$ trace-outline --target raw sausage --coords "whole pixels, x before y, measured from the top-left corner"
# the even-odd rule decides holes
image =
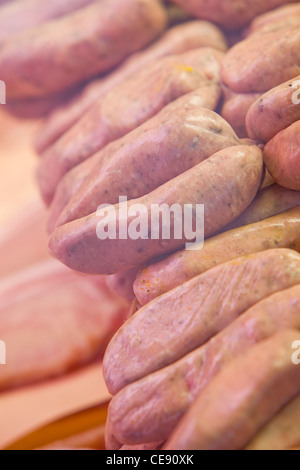
[[[246,116],[246,126],[249,137],[263,142],[267,142],[273,138],[278,133],[300,119],[300,75],[272,89],[252,104]]]
[[[240,138],[244,138],[248,137],[246,126],[246,117],[250,107],[261,95],[256,93],[239,94],[232,91],[228,87],[224,87],[224,100],[221,111],[221,114],[224,118],[232,127]]]
[[[222,73],[222,78],[225,84],[234,91],[238,93],[262,93],[267,91],[300,74],[300,30],[299,25],[291,27],[287,27],[281,30],[264,34],[259,36],[251,36],[233,47],[227,54],[223,62]]]
[[[85,8],[12,37],[9,41],[3,43],[0,50],[0,59],[1,79],[7,84],[7,97],[9,101],[45,96],[62,91],[98,74],[103,73],[111,69],[132,53],[144,47],[162,33],[166,26],[166,14],[160,2],[155,0],[102,0],[93,3]]]
[[[193,15],[197,17],[210,20],[229,30],[238,30],[245,26],[254,18],[258,15],[286,3],[290,3],[297,0],[264,0],[263,2],[259,0],[196,0],[172,0],[172,1]]]
[[[278,184],[290,190],[300,191],[300,119],[286,129],[278,133],[264,148],[264,160],[269,172]]]
[[[247,446],[245,450],[284,450],[292,448],[298,445],[300,441],[299,423],[300,419],[300,395],[299,395],[289,403],[261,430]]]
[[[15,0],[10,2],[0,9],[0,41],[6,40],[10,37],[22,31],[30,29],[49,20],[61,17],[71,12],[81,8],[93,2],[95,0],[53,0],[50,2],[42,2],[39,0]]]
[[[53,113],[45,123],[36,138],[35,146],[38,152],[42,153],[62,135],[74,125],[92,105],[96,100],[102,97],[112,89],[143,68],[163,57],[175,54],[179,54],[202,47],[211,47],[225,52],[227,49],[226,39],[220,30],[213,24],[203,21],[196,20],[172,28],[164,33],[162,37],[142,51],[138,52],[131,56],[121,65],[114,71],[102,78],[95,80],[85,87],[81,95],[75,98],[72,103],[62,107]]]
[[[242,356],[255,345],[273,336],[285,328],[294,328],[300,331],[300,285],[278,292],[256,304],[242,315],[229,326],[201,347],[195,350],[178,361],[122,389],[113,399],[109,408],[109,422],[108,429],[114,433],[121,442],[149,442],[153,439],[166,440],[183,415],[198,396],[218,373],[238,357]]]
[[[130,200],[141,197],[205,160],[219,151],[236,145],[240,145],[240,141],[230,126],[222,117],[210,110],[201,107],[205,98],[204,89],[185,96],[177,100],[166,107],[155,117],[117,141],[118,145],[104,148],[98,155],[93,157],[92,170],[72,197],[60,215],[56,225],[59,226],[95,212],[102,203],[114,204],[118,203],[120,195],[125,196]],[[211,107],[217,104],[218,97],[217,93]],[[58,212],[55,206],[51,206],[54,212]],[[65,189],[62,194],[67,194]]]
[[[53,260],[38,264],[0,282],[0,322],[1,340],[5,342],[7,351],[7,364],[1,368],[0,379],[0,391],[29,384],[62,375],[91,361],[96,357],[101,357],[110,338],[122,323],[126,315],[128,303],[113,295],[107,288],[103,277],[94,278],[84,277],[66,269]]]

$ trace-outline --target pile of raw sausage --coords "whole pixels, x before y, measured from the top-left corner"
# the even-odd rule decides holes
[[[8,91],[8,105],[25,112],[29,102],[37,106],[67,99],[45,119],[34,146],[41,155],[38,171],[40,191],[49,209],[50,252],[67,266],[84,274],[105,275],[108,285],[132,302],[131,314],[112,339],[105,353],[104,376],[112,398],[107,424],[107,448],[112,449],[288,449],[300,447],[300,431],[296,424],[300,413],[300,368],[294,346],[300,339],[300,128],[300,2],[277,0],[171,0],[115,0],[79,1],[55,2],[41,14],[32,15],[17,26],[11,19],[13,5],[3,6],[5,27],[0,34],[0,69]],[[149,210],[155,204],[204,205],[204,245],[193,252],[184,248],[188,238],[174,236],[175,218],[171,220],[171,239],[143,237],[137,240],[120,237],[98,240],[99,205],[113,205],[107,219],[124,211],[120,196],[128,198],[128,209],[139,203]],[[149,211],[140,214],[141,227],[147,224]],[[37,0],[22,0],[33,5]],[[127,228],[134,218],[127,218]],[[117,218],[117,234],[121,223]]]

